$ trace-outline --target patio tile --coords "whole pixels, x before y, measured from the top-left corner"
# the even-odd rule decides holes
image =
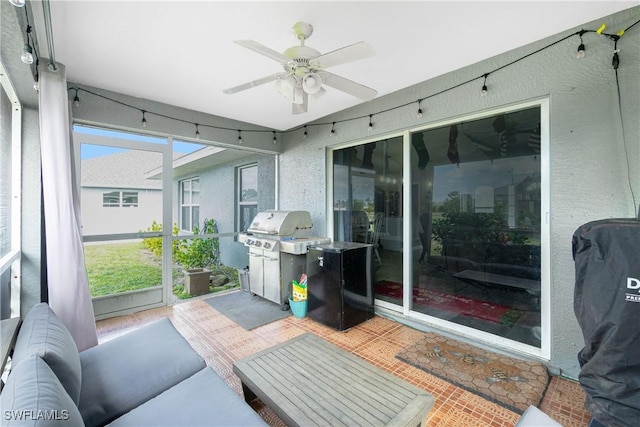
[[[440,427],[459,426],[514,426],[520,415],[423,371],[394,358],[398,351],[416,340],[423,333],[379,315],[345,332],[340,332],[307,318],[300,319],[291,316],[249,331],[245,330],[214,309],[201,299],[195,299],[174,305],[95,322],[100,343],[162,317],[168,317],[193,347],[236,393],[242,394],[241,383],[232,370],[233,362],[277,343],[282,342],[306,332],[311,332],[419,387],[431,393],[435,399],[434,407],[427,416],[427,425]],[[577,382],[553,376],[539,408],[566,427],[584,427],[590,417],[584,408],[584,393]],[[285,426],[277,415],[258,400],[252,403],[255,410],[269,425],[280,427]]]

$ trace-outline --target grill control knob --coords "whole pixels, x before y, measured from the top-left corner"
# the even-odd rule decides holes
[[[269,249],[271,246],[271,244],[267,242],[265,242],[263,246],[265,249]]]
[[[259,241],[255,241],[254,246],[259,247],[263,246],[261,245],[263,244]]]

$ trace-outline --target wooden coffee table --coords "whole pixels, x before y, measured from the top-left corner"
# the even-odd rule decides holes
[[[241,380],[246,401],[250,402],[257,397],[270,408],[289,426],[382,426],[386,425],[403,426],[423,426],[426,416],[433,406],[435,400],[431,394],[365,361],[310,333],[306,333],[283,343],[279,344],[234,363],[233,370]]]

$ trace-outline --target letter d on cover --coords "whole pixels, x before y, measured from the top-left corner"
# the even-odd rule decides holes
[[[627,279],[627,287],[628,289],[632,289],[639,290],[640,293],[640,279],[637,279],[629,277]]]

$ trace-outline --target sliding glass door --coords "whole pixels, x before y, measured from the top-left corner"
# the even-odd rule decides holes
[[[412,229],[420,244],[419,251],[414,252],[412,278],[412,311],[424,314],[536,347],[541,346],[541,213],[540,106],[450,124],[411,133],[412,153],[411,176],[416,214],[412,219]]]
[[[489,341],[510,342],[510,346],[534,354],[548,354],[548,340],[543,339],[548,315],[548,262],[545,258],[548,242],[548,224],[543,223],[543,212],[548,212],[548,169],[545,152],[547,104],[542,101],[409,131],[401,135],[331,150],[333,240],[366,242],[374,245],[376,303],[379,308],[466,334],[477,335]]]

